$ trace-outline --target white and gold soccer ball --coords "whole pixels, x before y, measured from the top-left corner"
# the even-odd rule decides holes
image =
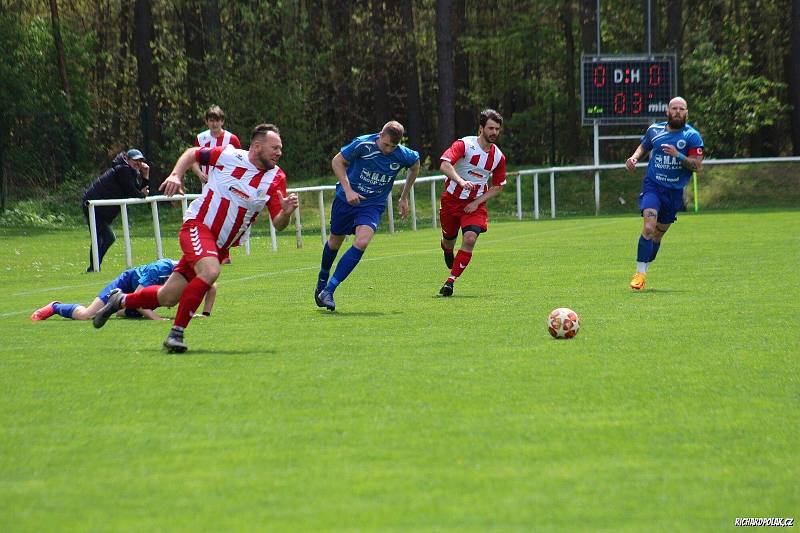
[[[548,319],[548,330],[553,337],[559,339],[569,339],[576,336],[580,328],[580,319],[576,312],[568,308],[557,308],[550,312]]]

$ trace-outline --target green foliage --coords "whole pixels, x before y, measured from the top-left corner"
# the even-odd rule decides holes
[[[691,115],[701,130],[708,150],[707,156],[749,156],[747,144],[742,142],[746,137],[764,127],[776,124],[788,110],[788,106],[781,102],[778,95],[787,88],[784,83],[773,81],[763,76],[748,75],[752,65],[750,55],[745,53],[718,54],[711,43],[705,42],[698,45],[686,59],[684,67],[688,84],[692,87],[690,102]]]
[[[219,104],[227,111],[226,127],[246,143],[251,127],[259,122],[274,122],[281,127],[285,150],[282,164],[293,182],[330,174],[330,157],[354,135],[376,130],[384,118],[410,119],[406,72],[411,40],[421,100],[421,159],[435,161],[438,80],[435,27],[437,3],[431,0],[412,1],[413,20],[404,20],[397,2],[219,2],[152,0],[152,52],[158,74],[154,94],[158,111],[154,134],[161,141],[148,152],[159,180],[204,125],[201,114],[208,105]],[[26,197],[70,178],[98,173],[120,149],[143,142],[134,21],[128,4],[108,0],[72,3],[61,13],[71,100],[61,93],[47,3],[28,3],[25,9],[4,9],[0,14],[0,42],[5,57],[0,63],[0,120],[9,127],[0,129],[0,141],[12,199]],[[554,162],[564,164],[584,162],[591,152],[590,129],[569,122],[575,110],[568,109],[570,90],[578,97],[579,87],[567,87],[567,65],[574,65],[574,80],[580,80],[579,54],[593,52],[594,42],[583,51],[583,3],[519,2],[507,0],[493,3],[455,3],[464,9],[462,25],[453,36],[456,50],[467,58],[466,82],[455,88],[458,108],[465,105],[474,117],[481,108],[496,107],[507,120],[499,143],[513,165],[532,166]],[[683,3],[678,57],[682,84],[691,109],[691,121],[702,131],[711,156],[747,155],[763,144],[763,153],[777,155],[790,151],[789,93],[783,59],[789,52],[790,31],[785,2],[766,1],[754,3],[711,0],[694,5]],[[633,54],[645,52],[644,15],[639,0],[611,0],[601,3],[602,47],[605,54]],[[654,3],[654,51],[660,54],[676,34],[665,4]],[[604,160],[620,158],[610,142],[604,148]],[[564,7],[572,8],[572,28],[564,28]],[[575,57],[566,57],[568,37],[575,43]],[[388,99],[375,94],[387,83]],[[378,57],[386,58],[386,66],[378,67]],[[467,122],[459,115],[459,130]]]
[[[92,155],[91,146],[93,116],[90,103],[91,96],[86,77],[90,62],[91,37],[79,35],[67,28],[63,29],[66,55],[70,58],[67,68],[71,89],[71,98],[67,98],[60,86],[54,58],[55,52],[48,19],[36,17],[24,24],[18,15],[9,14],[0,24],[0,45],[9,64],[4,63],[3,83],[0,92],[0,106],[3,110],[4,123],[8,129],[4,151],[6,162],[11,173],[11,185],[18,187],[24,185],[44,186],[56,181],[63,181],[67,173],[86,170]]]

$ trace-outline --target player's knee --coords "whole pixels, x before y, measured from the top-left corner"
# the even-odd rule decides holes
[[[177,304],[180,300],[181,292],[176,291],[172,290],[164,290],[163,288],[158,291],[157,296],[158,301],[161,306],[167,307],[171,307]]]
[[[462,240],[462,246],[474,247],[476,243],[478,236],[475,232],[470,231],[465,233],[464,234]]]
[[[364,251],[368,246],[370,242],[371,238],[367,237],[357,237],[354,241],[354,246],[360,250]]]

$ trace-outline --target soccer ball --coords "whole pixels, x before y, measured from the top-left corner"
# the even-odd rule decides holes
[[[576,336],[580,328],[580,320],[576,312],[568,308],[557,308],[550,313],[548,319],[548,330],[553,337],[559,339],[568,339]]]

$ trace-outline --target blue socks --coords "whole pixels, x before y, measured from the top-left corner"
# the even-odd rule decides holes
[[[652,240],[647,240],[644,236],[640,235],[638,243],[637,254],[637,262],[646,263],[651,261],[655,255],[653,249],[654,244]]]
[[[70,304],[54,303],[53,306],[53,310],[59,315],[70,320],[74,311],[80,304]]]
[[[325,287],[326,291],[333,293],[341,282],[344,281],[357,265],[363,255],[364,251],[357,248],[355,246],[351,246],[339,261],[332,277]]]
[[[320,272],[319,273],[317,285],[317,289],[320,290],[324,289],[328,281],[331,268],[338,252],[338,249],[334,250],[330,249],[327,240],[323,248]]]
[[[652,244],[652,254],[650,260],[650,262],[654,261],[658,252],[660,248],[660,243],[654,242]]]

